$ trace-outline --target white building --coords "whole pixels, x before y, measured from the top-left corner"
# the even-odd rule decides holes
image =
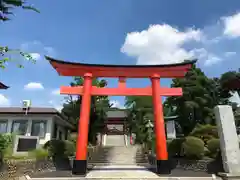
[[[69,131],[73,130],[73,125],[55,109],[53,108],[46,108],[32,107],[27,111],[20,107],[0,107],[0,133],[16,133],[20,135],[31,136],[39,136],[39,144],[42,145],[48,141],[52,139],[66,139]]]
[[[240,105],[240,99],[239,94],[235,91],[236,92],[232,92],[231,94],[232,96],[228,99],[232,102],[238,103],[237,104],[239,107]]]

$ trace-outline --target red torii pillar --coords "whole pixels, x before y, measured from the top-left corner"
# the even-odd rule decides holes
[[[85,175],[87,171],[87,155],[88,133],[91,100],[91,96],[98,95],[107,96],[105,95],[115,96],[120,95],[124,96],[128,95],[145,96],[152,96],[153,100],[155,125],[156,143],[156,149],[157,171],[158,174],[169,174],[171,171],[171,164],[169,164],[168,157],[165,129],[161,96],[177,96],[182,95],[182,88],[164,88],[160,87],[160,78],[179,78],[184,77],[185,73],[189,70],[196,61],[190,61],[182,63],[165,65],[141,66],[133,66],[101,65],[92,64],[94,65],[61,61],[48,57],[46,57],[59,74],[65,76],[84,76],[84,82],[83,87],[61,87],[61,94],[82,95],[82,99],[80,113],[80,117],[78,131],[76,158],[73,164],[72,172],[75,174]],[[119,88],[98,88],[94,86],[92,88],[92,77],[119,77]],[[142,88],[126,88],[124,77],[131,78],[150,78],[152,83],[152,87]]]
[[[155,124],[154,126],[155,130],[156,142],[156,158],[157,168],[157,172],[163,174],[170,174],[170,165],[168,159],[167,144],[166,140],[165,127],[163,111],[162,98],[160,95],[160,78],[158,75],[151,77],[152,87],[152,96],[154,112],[154,120]]]
[[[92,78],[92,74],[88,73],[87,72],[84,76],[83,92],[81,105],[80,114],[80,119],[78,125],[78,134],[77,138],[76,155],[76,160],[77,160],[74,164],[73,170],[77,170],[78,171],[81,169],[86,172],[87,164],[86,159],[87,161],[87,152],[88,138],[89,124],[90,112],[91,98]],[[76,174],[77,174],[77,172],[73,172]],[[80,167],[79,169],[77,168]]]

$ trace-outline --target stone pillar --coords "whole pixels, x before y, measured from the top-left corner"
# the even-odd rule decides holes
[[[101,133],[97,133],[96,137],[97,135],[97,145],[101,145],[102,144],[101,141],[102,138],[100,137],[102,136]]]
[[[169,121],[167,121],[166,124],[167,138],[170,139],[175,139],[176,137],[176,136],[175,121],[173,120]]]
[[[220,144],[221,152],[223,163],[223,165],[225,172],[234,175],[240,175],[240,156],[239,143],[237,134],[236,129],[232,107],[227,105],[219,105],[214,108],[219,137],[220,139]]]
[[[106,137],[107,139],[106,135],[107,136],[106,132],[103,136],[102,143],[104,147],[106,144]]]
[[[125,146],[128,146],[128,138],[127,134],[124,134],[124,138]]]

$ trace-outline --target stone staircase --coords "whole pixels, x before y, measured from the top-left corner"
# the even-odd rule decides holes
[[[106,138],[106,146],[125,146],[125,144],[124,135],[107,135]]]
[[[147,161],[145,157],[141,152],[141,147],[139,146],[105,146],[101,147],[97,154],[90,160],[89,159],[89,163],[94,164],[102,164],[121,165],[131,165],[147,163]]]

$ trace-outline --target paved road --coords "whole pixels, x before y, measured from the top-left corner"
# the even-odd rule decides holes
[[[100,180],[115,179],[152,179],[173,180],[211,180],[215,179],[212,176],[212,175],[200,172],[186,171],[179,170],[174,172],[175,173],[168,177],[161,177],[156,174],[145,167],[141,166],[131,165],[126,166],[126,165],[111,165],[107,166],[98,166],[94,167],[86,176],[87,177],[77,177],[72,175],[70,171],[52,172],[40,174],[33,177],[28,180],[67,180],[96,179]],[[178,175],[175,174],[177,173]]]

